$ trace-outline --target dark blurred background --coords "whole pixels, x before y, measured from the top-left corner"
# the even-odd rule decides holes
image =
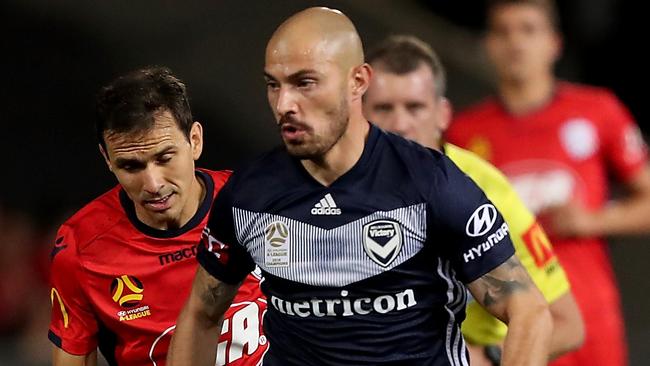
[[[233,167],[280,142],[266,103],[262,69],[265,43],[277,25],[289,15],[308,6],[325,5],[341,9],[355,22],[366,47],[393,33],[412,33],[431,43],[440,55],[449,72],[449,96],[458,110],[491,92],[493,82],[480,45],[484,11],[483,1],[457,0],[421,1],[412,0],[322,1],[136,1],[4,0],[0,5],[0,23],[3,30],[1,96],[0,161],[0,285],[0,365],[47,364],[50,349],[46,337],[49,314],[49,289],[46,284],[49,246],[57,226],[82,205],[115,184],[97,150],[94,134],[94,96],[99,87],[121,73],[147,65],[167,65],[188,84],[195,119],[204,124],[206,147],[199,165],[216,169]],[[632,111],[646,137],[650,133],[649,108],[646,97],[648,55],[643,49],[648,34],[643,2],[628,0],[574,0],[560,2],[565,45],[564,57],[558,65],[558,73],[563,79],[611,87]],[[650,321],[649,240],[645,237],[611,241],[612,254],[623,297],[632,365],[645,365],[650,358]]]

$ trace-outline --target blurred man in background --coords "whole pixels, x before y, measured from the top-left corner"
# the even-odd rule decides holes
[[[607,90],[562,82],[555,78],[553,68],[562,50],[555,4],[549,0],[496,0],[489,3],[485,44],[489,58],[495,66],[498,82],[497,95],[459,115],[450,128],[448,135],[450,141],[473,151],[490,161],[507,175],[529,208],[537,213],[555,245],[556,252],[565,269],[585,321],[586,337],[584,346],[578,351],[560,358],[554,365],[596,365],[619,366],[628,364],[624,326],[617,287],[605,242],[601,238],[608,235],[647,233],[650,229],[650,171],[647,164],[647,148],[631,115],[616,97]],[[625,198],[607,202],[609,192],[608,175],[616,177],[628,189]]]
[[[439,59],[430,46],[413,36],[391,36],[378,44],[368,52],[366,60],[373,66],[374,74],[367,92],[364,97],[364,114],[373,122],[385,129],[399,134],[430,148],[442,151],[448,156],[483,189],[488,197],[502,213],[508,224],[517,255],[549,303],[554,322],[554,328],[550,353],[554,357],[578,347],[584,338],[581,318],[564,273],[544,232],[502,174],[495,168],[472,153],[442,141],[442,136],[449,124],[452,112],[449,101],[445,98],[446,80],[444,69]],[[483,310],[476,302],[469,302],[467,310],[467,317],[462,326],[463,333],[469,343],[472,365],[499,365],[498,348],[506,332],[506,326]]]
[[[190,290],[197,263],[194,258],[214,198],[229,177],[230,172],[195,169],[195,163],[203,149],[202,125],[193,120],[184,84],[166,68],[145,68],[120,77],[101,90],[99,95],[97,132],[101,154],[120,184],[91,202],[66,221],[59,230],[52,253],[51,283],[52,314],[49,335],[53,345],[53,363],[60,366],[93,365],[97,362],[97,346],[110,365],[164,365],[176,318]],[[216,352],[216,365],[256,365],[267,347],[262,331],[262,317],[266,304],[259,289],[259,276],[248,274],[234,304],[228,310]]]
[[[49,349],[49,343],[43,336],[43,330],[49,322],[48,276],[50,238],[52,233],[28,214],[0,201],[0,237],[2,241],[0,248],[0,364],[33,366],[49,364],[49,354],[43,355],[42,349]]]

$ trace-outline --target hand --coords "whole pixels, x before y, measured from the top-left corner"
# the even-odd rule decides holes
[[[550,236],[563,238],[576,237],[587,237],[597,235],[595,228],[595,215],[585,209],[580,205],[574,202],[570,202],[565,204],[548,208],[539,214],[539,219],[544,229],[548,232]]]
[[[467,346],[470,356],[470,364],[473,366],[493,366],[492,362],[486,357],[485,352],[485,348],[480,345],[473,345],[468,343]]]

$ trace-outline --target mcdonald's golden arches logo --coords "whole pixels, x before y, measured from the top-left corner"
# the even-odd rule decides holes
[[[129,308],[138,305],[143,298],[143,283],[134,276],[128,275],[122,275],[117,277],[112,281],[111,286],[112,299],[121,306]]]
[[[534,259],[536,264],[539,268],[543,268],[547,264],[555,257],[555,253],[553,249],[550,241],[539,224],[535,221],[523,236],[524,241],[531,255]]]

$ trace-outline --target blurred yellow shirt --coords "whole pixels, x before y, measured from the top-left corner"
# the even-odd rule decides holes
[[[518,258],[527,270],[533,280],[550,304],[569,291],[570,287],[566,276],[553,250],[551,243],[531,212],[527,209],[504,175],[493,166],[473,153],[446,142],[444,148],[445,154],[481,188],[500,212],[509,226],[511,238]],[[482,345],[501,343],[505,337],[507,330],[506,325],[492,316],[475,301],[469,301],[467,308],[467,316],[461,327],[464,336],[470,343]]]

